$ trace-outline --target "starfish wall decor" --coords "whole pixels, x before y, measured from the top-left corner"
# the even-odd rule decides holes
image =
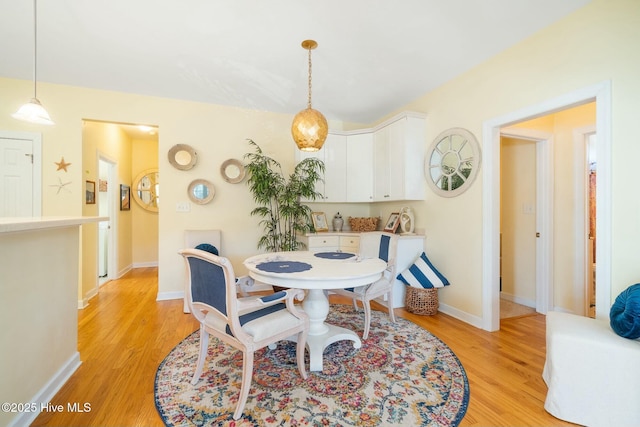
[[[50,185],[52,187],[56,187],[58,188],[56,194],[59,194],[62,189],[64,189],[66,192],[71,193],[71,191],[67,188],[65,187],[70,184],[71,184],[71,181],[63,183],[61,179],[61,178],[58,177],[59,183]]]
[[[58,166],[56,170],[59,171],[59,170],[63,170],[68,173],[67,168],[67,167],[71,165],[71,163],[66,163],[63,156],[60,161],[61,162],[53,162]]]

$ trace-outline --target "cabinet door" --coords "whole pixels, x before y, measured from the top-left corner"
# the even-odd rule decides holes
[[[339,249],[344,252],[353,253],[358,253],[360,237],[356,235],[352,236],[340,236],[340,242]]]
[[[321,252],[338,251],[340,242],[340,237],[336,235],[329,236],[309,236],[307,246],[309,251],[314,252]]]
[[[360,134],[356,134],[347,136],[346,144],[347,152],[347,167],[346,198],[347,202],[373,202],[374,174],[373,145],[373,134],[370,132]]]
[[[346,184],[347,178],[347,156],[346,135],[341,135],[329,134],[325,143],[320,151],[324,151],[325,174],[324,181],[324,202],[347,202],[347,196]]]
[[[403,133],[403,139],[404,143],[403,154],[403,170],[404,174],[403,179],[404,184],[402,198],[404,200],[424,200],[425,196],[424,157],[426,152],[425,131],[425,120],[421,118],[411,117],[406,117]]]
[[[389,147],[388,130],[386,126],[374,132],[374,201],[385,201],[390,200],[389,185]]]
[[[406,117],[390,124],[386,128],[387,134],[388,184],[388,198],[384,199],[395,201],[404,199],[404,194],[405,184],[404,180],[405,176],[405,154],[410,155],[416,155],[413,153],[407,153],[405,142],[405,133]]]

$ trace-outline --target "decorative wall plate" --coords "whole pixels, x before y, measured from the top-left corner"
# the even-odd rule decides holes
[[[190,146],[185,144],[177,144],[171,148],[168,153],[168,159],[172,166],[180,170],[190,170],[196,165],[197,161],[197,154],[195,150]]]
[[[192,202],[202,205],[206,204],[212,201],[216,192],[212,183],[206,180],[202,179],[196,179],[189,184],[188,191],[188,195]]]
[[[239,183],[244,179],[246,171],[245,172],[245,167],[239,160],[233,159],[227,159],[221,166],[221,174],[224,180],[230,183]]]

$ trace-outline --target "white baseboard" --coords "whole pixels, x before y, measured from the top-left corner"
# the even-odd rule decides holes
[[[132,265],[128,265],[128,266],[124,268],[117,273],[117,278],[121,278],[122,277],[132,269]]]
[[[536,308],[536,304],[535,300],[530,300],[525,298],[519,297],[515,295],[503,292],[500,292],[500,298],[516,303],[522,305],[532,308]]]
[[[184,291],[174,291],[170,292],[159,292],[157,295],[156,301],[170,300],[179,299],[184,299]]]
[[[470,314],[457,309],[442,303],[439,303],[438,311],[451,316],[455,318],[471,325],[477,328],[482,329],[482,317],[478,316],[470,315]]]
[[[154,267],[158,267],[158,262],[156,261],[152,261],[148,262],[133,263],[133,268],[139,268]]]
[[[37,394],[27,401],[35,404],[36,412],[24,412],[15,417],[6,427],[28,426],[35,420],[40,413],[42,406],[46,407],[52,400],[55,395],[67,381],[74,372],[78,369],[81,364],[79,352],[76,352],[53,376]]]

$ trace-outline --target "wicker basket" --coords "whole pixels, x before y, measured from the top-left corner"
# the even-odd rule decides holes
[[[438,311],[438,292],[437,288],[418,288],[410,286],[406,286],[405,303],[405,309],[410,312],[422,315],[435,315]]]
[[[351,230],[356,232],[360,232],[375,231],[377,227],[378,223],[378,217],[349,217],[349,222]]]

